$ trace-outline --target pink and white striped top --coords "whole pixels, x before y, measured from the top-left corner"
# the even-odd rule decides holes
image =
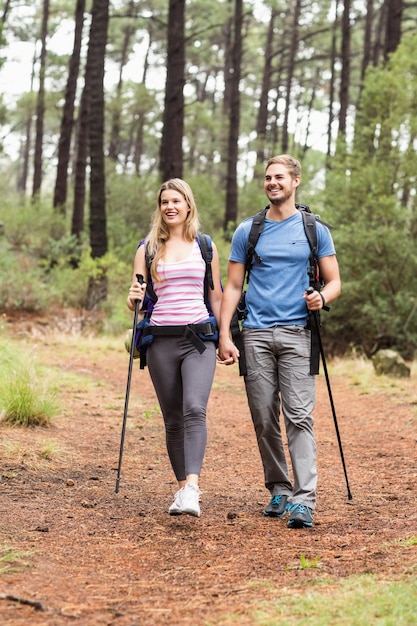
[[[161,278],[161,282],[154,282],[153,287],[158,299],[153,309],[151,320],[151,324],[156,326],[169,325],[182,325],[199,323],[208,317],[208,312],[204,300],[204,279],[206,266],[197,241],[195,241],[190,256],[183,261],[171,263],[158,262],[158,273]]]

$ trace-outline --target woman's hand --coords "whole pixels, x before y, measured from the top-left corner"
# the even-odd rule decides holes
[[[130,287],[127,299],[127,305],[130,310],[135,310],[135,302],[138,301],[143,302],[145,296],[146,288],[146,284],[144,281],[141,285],[139,282],[135,282]]]

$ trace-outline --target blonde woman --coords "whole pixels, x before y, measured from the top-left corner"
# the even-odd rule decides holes
[[[199,224],[198,212],[191,188],[185,181],[175,178],[162,183],[157,195],[157,204],[149,234],[144,245],[140,245],[135,256],[132,281],[127,300],[128,309],[134,310],[136,300],[144,301],[147,284],[151,283],[157,299],[153,309],[150,321],[154,335],[148,348],[146,358],[151,378],[160,404],[165,426],[167,451],[178,485],[173,502],[167,511],[172,515],[188,514],[200,517],[200,497],[199,480],[207,443],[206,409],[216,367],[216,345],[209,335],[198,350],[192,340],[201,325],[210,315],[204,299],[204,282],[206,267],[198,242]],[[214,289],[209,289],[209,305],[218,325],[222,295],[218,252],[213,242],[212,272]],[[144,249],[152,260],[148,271]],[[140,274],[145,278],[142,285],[137,282],[136,274]]]

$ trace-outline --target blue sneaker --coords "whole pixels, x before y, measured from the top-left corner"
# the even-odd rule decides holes
[[[304,504],[296,503],[290,506],[289,513],[290,517],[287,524],[291,528],[301,528],[305,527],[309,528],[313,526],[313,522],[312,509]]]
[[[269,503],[265,509],[263,513],[265,516],[274,517],[284,517],[286,513],[290,506],[291,505],[287,504],[288,496],[284,495],[276,495],[271,498]]]

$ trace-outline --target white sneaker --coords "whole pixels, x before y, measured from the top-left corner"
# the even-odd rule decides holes
[[[172,504],[169,508],[168,511],[170,515],[181,515],[182,513],[180,496],[183,489],[182,487],[180,490],[176,492],[174,496],[174,500]]]
[[[168,511],[170,515],[180,515],[184,513],[198,517],[200,517],[200,508],[199,504],[200,490],[196,485],[187,484],[178,491],[175,495],[173,504],[169,507]]]
[[[193,516],[200,517],[200,508],[199,504],[200,490],[197,485],[188,484],[184,486],[180,495],[182,512]]]

